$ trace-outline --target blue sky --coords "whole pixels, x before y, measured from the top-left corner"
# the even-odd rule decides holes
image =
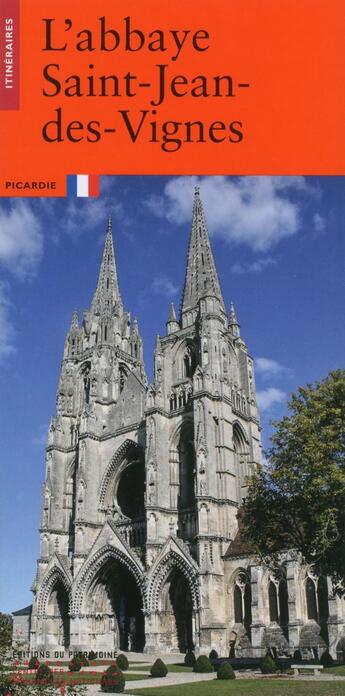
[[[44,450],[48,425],[55,408],[55,397],[64,340],[75,307],[81,312],[89,306],[95,288],[108,215],[112,215],[120,287],[125,307],[139,320],[148,375],[152,376],[153,353],[156,333],[164,334],[170,300],[179,307],[190,227],[194,185],[199,184],[226,306],[234,301],[243,336],[256,362],[256,379],[262,418],[264,446],[268,444],[271,418],[279,418],[285,413],[288,395],[299,386],[323,377],[332,369],[344,366],[345,179],[340,177],[132,177],[102,177],[100,199],[3,199],[0,203],[0,334],[1,558],[0,610],[10,612],[31,603],[30,586],[34,577],[39,545],[38,531],[44,468]]]

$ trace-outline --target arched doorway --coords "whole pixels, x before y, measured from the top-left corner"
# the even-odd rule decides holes
[[[60,646],[68,649],[70,641],[69,601],[68,594],[63,583],[60,578],[57,578],[52,589],[47,603],[46,612],[47,617],[46,632],[47,644],[54,646]]]
[[[173,568],[169,573],[162,588],[159,605],[160,627],[160,643],[163,649],[185,653],[188,650],[192,650],[194,646],[193,639],[193,605],[189,582],[182,572],[177,568]]]
[[[140,590],[134,577],[124,564],[115,559],[109,559],[98,572],[91,584],[88,591],[86,604],[87,612],[90,616],[89,623],[90,638],[93,649],[119,649],[125,651],[129,650],[139,652],[143,650],[145,643],[144,619],[142,597]]]

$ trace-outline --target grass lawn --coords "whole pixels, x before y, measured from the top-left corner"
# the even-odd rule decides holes
[[[327,682],[286,681],[280,680],[269,681],[265,679],[255,680],[250,680],[242,679],[237,681],[222,681],[218,680],[163,687],[137,689],[133,689],[130,693],[145,696],[259,696],[344,696],[345,690],[345,683]]]
[[[193,670],[193,668],[185,665],[181,663],[177,663],[173,664],[167,664],[168,671],[171,672],[187,672],[191,673]]]
[[[338,676],[345,676],[345,665],[337,665],[339,666],[329,667],[324,669],[323,672],[324,673],[329,673],[334,674]]]

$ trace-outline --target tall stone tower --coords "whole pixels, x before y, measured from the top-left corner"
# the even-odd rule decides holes
[[[143,361],[143,347],[136,319],[131,325],[129,312],[124,311],[118,283],[111,226],[109,222],[96,290],[89,310],[85,312],[81,326],[75,312],[67,335],[57,397],[57,409],[49,429],[41,527],[41,548],[34,588],[30,644],[32,649],[133,650],[205,650],[215,648],[226,654],[230,632],[224,556],[237,531],[237,512],[245,491],[246,477],[260,461],[260,435],[256,403],[253,362],[244,343],[233,305],[227,314],[212,253],[200,196],[196,189],[183,294],[179,319],[171,304],[165,337],[158,337],[154,359],[154,382],[148,386]]]
[[[237,511],[245,491],[245,480],[260,460],[260,440],[258,416],[256,405],[253,362],[243,341],[233,305],[228,319],[211,248],[199,190],[196,188],[185,278],[179,321],[171,304],[166,336],[157,338],[155,357],[155,380],[148,390],[146,421],[148,437],[147,460],[147,559],[150,566],[169,535],[182,541],[185,551],[189,553],[197,569],[200,608],[197,631],[201,647],[225,644],[224,555],[237,530]],[[156,634],[162,634],[162,616],[156,615]],[[187,590],[179,597],[180,607],[184,596],[189,598]],[[173,634],[173,625],[168,628]]]

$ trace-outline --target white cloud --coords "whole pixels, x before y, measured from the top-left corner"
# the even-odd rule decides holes
[[[321,233],[324,232],[325,228],[325,221],[323,217],[318,213],[315,213],[313,217],[314,227],[314,228],[317,233]]]
[[[0,362],[15,351],[15,348],[13,343],[14,339],[14,329],[10,320],[9,313],[10,305],[4,285],[0,283]]]
[[[153,291],[158,294],[162,294],[168,297],[170,297],[178,292],[179,287],[177,286],[165,276],[161,275],[155,278],[152,284]]]
[[[278,376],[290,377],[293,371],[289,368],[281,364],[276,360],[264,357],[255,357],[255,370],[258,376],[260,376],[262,380],[266,380]]]
[[[260,273],[268,267],[276,264],[277,262],[274,258],[270,257],[261,257],[257,259],[257,260],[247,264],[235,264],[231,267],[231,271],[237,275],[241,275],[249,273]]]
[[[95,200],[90,198],[86,199],[76,199],[68,201],[62,223],[61,229],[69,234],[78,236],[84,232],[92,230],[101,223],[106,227],[109,216],[118,216],[122,211],[122,206],[112,201],[107,200],[107,198],[99,198]]]
[[[116,183],[117,178],[116,176],[106,175],[102,175],[100,178],[100,192],[102,196],[113,194]]]
[[[275,404],[284,402],[287,397],[286,393],[279,389],[272,387],[267,388],[267,389],[257,392],[257,400],[260,411],[266,411],[270,409]]]
[[[286,370],[286,369],[275,360],[263,357],[255,357],[255,368],[257,373],[263,376],[269,376],[276,375]]]
[[[20,201],[12,204],[11,208],[5,209],[4,207],[0,208],[0,263],[7,267],[12,273],[22,278],[31,277],[35,272],[42,255],[43,247],[43,235],[41,225],[30,204],[25,202]]]
[[[192,195],[194,186],[199,185],[207,216],[210,234],[217,236],[230,243],[246,244],[255,251],[266,251],[283,239],[294,235],[300,230],[300,205],[294,198],[294,194],[314,193],[314,189],[308,185],[303,176],[280,177],[260,176],[256,177],[250,176],[231,179],[221,176],[205,177],[201,179],[191,176],[170,179],[165,186],[163,197],[150,197],[146,202],[147,207],[157,216],[176,224],[181,224],[190,221]]]
[[[164,197],[156,194],[152,194],[146,201],[146,205],[152,213],[158,217],[163,218],[165,217],[167,212],[165,205]]]
[[[116,219],[122,219],[124,213],[122,203],[117,201],[112,197],[106,195],[99,198],[74,198],[66,199],[65,205],[61,206],[60,202],[56,199],[40,199],[34,202],[35,209],[45,216],[50,236],[55,242],[59,241],[62,234],[66,233],[72,237],[79,238],[83,233],[92,231],[98,226],[102,224],[105,232],[109,216],[113,217],[113,226],[116,232]]]

